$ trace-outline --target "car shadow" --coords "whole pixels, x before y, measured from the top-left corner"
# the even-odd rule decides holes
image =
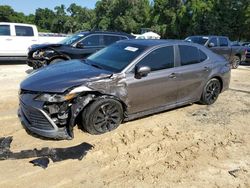
[[[240,64],[241,66],[245,66],[250,67],[250,62],[241,62]]]

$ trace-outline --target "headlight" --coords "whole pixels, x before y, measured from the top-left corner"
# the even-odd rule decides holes
[[[38,51],[35,51],[32,55],[33,58],[38,59],[42,57],[44,53],[44,51],[36,50]]]
[[[73,89],[69,92],[68,92],[65,94],[42,94],[35,98],[35,100],[47,102],[61,102],[68,101],[75,98],[80,93],[86,91],[90,91],[91,89],[85,86],[81,86],[77,87]]]
[[[33,58],[38,59],[42,57],[47,56],[47,55],[55,52],[54,50],[38,50],[34,52],[32,56]]]
[[[59,94],[42,94],[35,98],[35,100],[47,102],[62,102],[70,100],[76,97],[77,96],[76,92],[75,94],[67,94],[65,95],[61,94],[63,95]]]

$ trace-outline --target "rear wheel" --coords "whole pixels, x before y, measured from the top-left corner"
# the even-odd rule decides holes
[[[241,61],[239,56],[234,56],[232,62],[232,67],[233,69],[237,69],[240,63],[240,61]]]
[[[82,114],[82,124],[84,129],[91,134],[103,134],[103,133],[111,131],[115,129],[119,126],[123,119],[123,109],[121,103],[113,99],[101,99],[94,102],[84,109],[83,113]]]
[[[205,86],[203,90],[203,91],[200,102],[203,104],[209,105],[214,103],[217,99],[220,93],[221,89],[221,84],[219,80],[215,78],[214,78],[210,80],[209,80]]]

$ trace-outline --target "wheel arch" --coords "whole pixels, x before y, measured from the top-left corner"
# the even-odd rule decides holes
[[[219,76],[212,76],[214,77],[210,78],[211,81],[211,79],[215,79],[219,80],[219,81],[221,85],[220,93],[222,90],[223,92],[224,82],[223,84],[223,79]]]
[[[121,103],[123,110],[123,116],[124,120],[128,115],[127,114],[127,106],[124,101],[123,101],[119,98],[116,96],[108,94],[104,94],[98,91],[88,91],[90,92],[86,92],[82,95],[79,96],[81,97],[92,96],[90,97],[91,99],[84,105],[78,104],[79,106],[77,107],[78,111],[78,113],[76,117],[75,117],[73,121],[75,125],[75,121],[77,121],[77,119],[81,118],[81,115],[85,109],[89,106],[94,102],[98,100],[105,99],[112,99],[118,101],[120,103]],[[88,98],[84,99],[87,100],[87,99]],[[85,102],[83,101],[82,101],[83,103]]]
[[[57,56],[52,56],[54,57],[50,58],[49,63],[50,65],[50,61],[51,62],[56,59],[68,60],[72,59],[68,56],[64,55],[55,55]]]

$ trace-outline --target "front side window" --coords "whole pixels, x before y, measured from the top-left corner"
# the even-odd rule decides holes
[[[33,28],[32,27],[24,26],[15,26],[16,34],[16,36],[34,36]]]
[[[72,35],[66,38],[59,42],[59,44],[70,45],[75,43],[80,40],[80,39],[84,37],[85,34],[83,33],[79,33]]]
[[[0,36],[10,36],[10,26],[8,25],[0,25]]]
[[[92,35],[86,38],[80,42],[83,46],[89,47],[93,47],[100,46],[100,35]]]
[[[219,41],[220,46],[228,46],[228,42],[227,38],[221,38],[220,36]]]
[[[104,45],[107,46],[111,44],[115,43],[115,42],[120,40],[120,37],[118,36],[107,35],[103,35]]]
[[[213,37],[215,38],[211,38],[211,41],[210,39],[209,43],[213,43],[215,48],[217,46],[218,46],[217,38]]]
[[[136,65],[140,67],[144,66],[147,66],[151,68],[151,71],[155,71],[165,69],[174,67],[174,51],[173,46],[169,46],[165,47],[159,48],[153,51],[141,60],[141,61]]]
[[[200,56],[199,51],[196,47],[192,46],[184,45],[180,45],[179,48],[180,53],[181,63],[182,66],[187,65],[195,64],[200,62]]]

